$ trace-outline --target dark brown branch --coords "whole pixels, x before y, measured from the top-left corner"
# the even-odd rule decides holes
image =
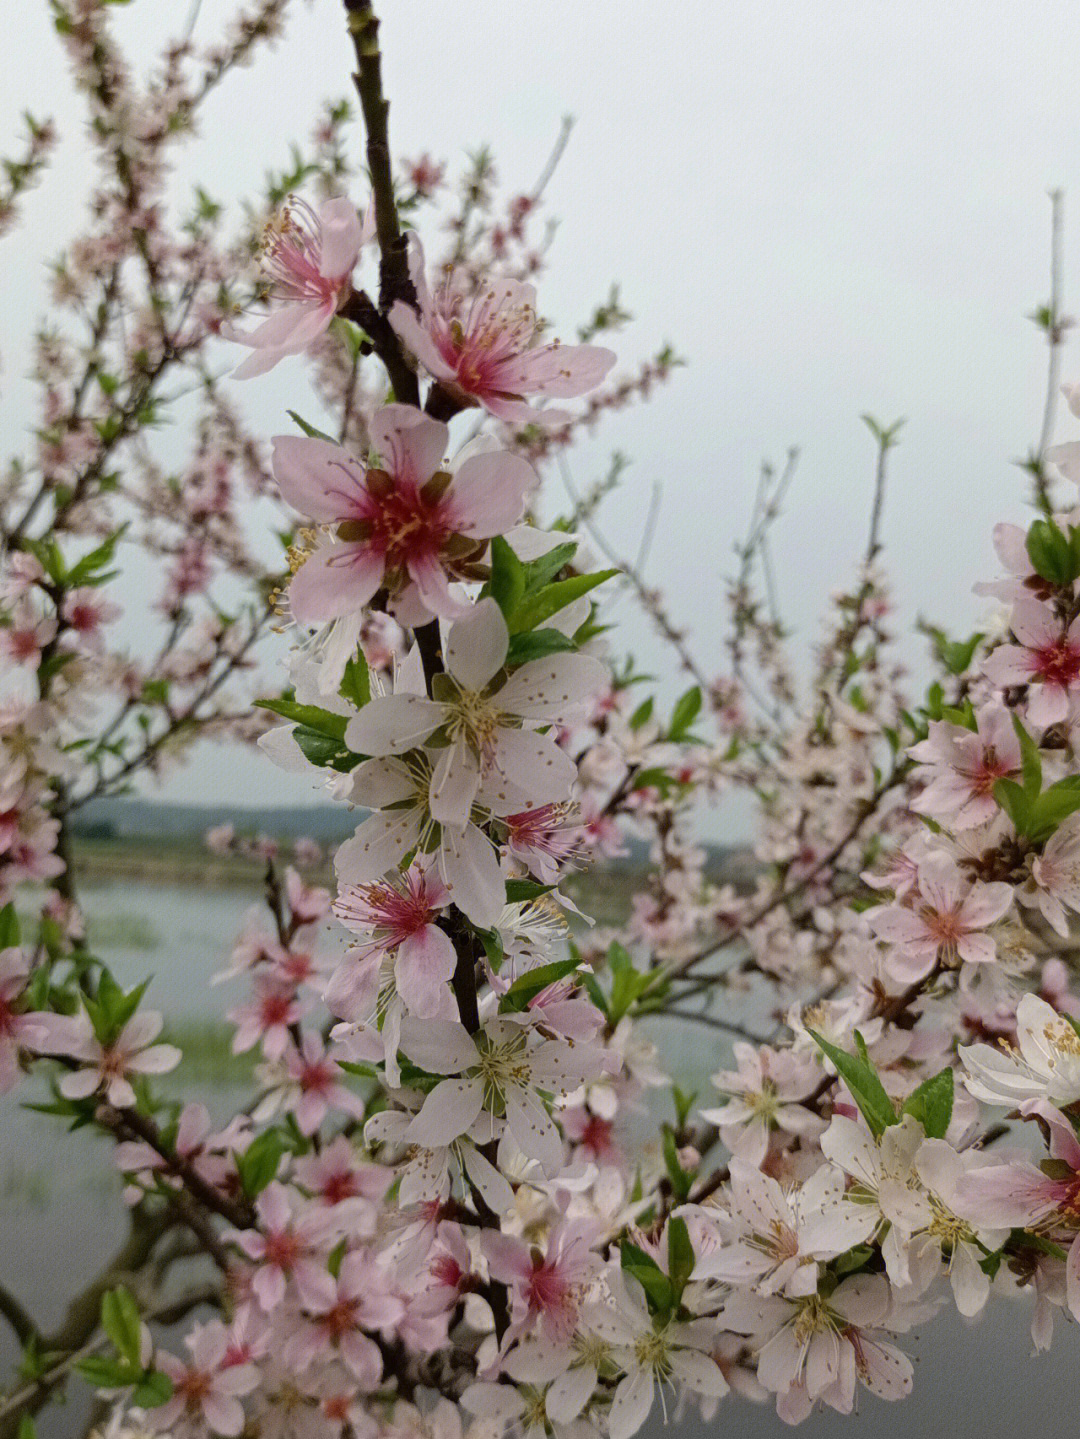
[[[397,210],[388,133],[389,104],[383,92],[378,34],[379,23],[369,0],[344,0],[357,61],[354,79],[365,124],[367,161],[375,213],[375,224],[380,253],[379,313],[386,318],[397,300],[416,307],[416,295],[409,272],[406,236],[402,233]],[[388,369],[397,400],[414,405],[419,405],[419,388],[416,375],[406,363],[396,337],[382,349],[378,337],[365,327]],[[392,365],[388,357],[393,350],[398,357]]]

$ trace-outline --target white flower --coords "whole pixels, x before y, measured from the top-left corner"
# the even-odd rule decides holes
[[[473,822],[458,828],[437,824],[429,808],[429,795],[432,773],[431,759],[425,752],[414,751],[406,757],[373,758],[354,769],[350,799],[375,811],[362,821],[354,835],[339,848],[334,865],[341,884],[366,884],[380,879],[414,848],[435,849],[437,869],[456,906],[476,925],[486,929],[495,922],[505,902],[505,885],[497,852],[484,832]]]
[[[801,1187],[786,1195],[776,1181],[736,1157],[730,1162],[731,1221],[734,1238],[701,1258],[694,1269],[695,1280],[716,1279],[735,1285],[751,1285],[763,1294],[783,1293],[794,1296],[815,1293],[818,1286],[818,1261],[833,1258],[869,1238],[880,1220],[873,1207],[849,1202],[844,1197],[844,1178],[840,1170],[824,1164]]]
[[[974,1097],[988,1104],[1018,1106],[1032,1100],[1047,1099],[1058,1108],[1065,1108],[1080,1099],[1080,1036],[1070,1023],[1039,996],[1029,993],[1021,999],[1016,1014],[1019,1051],[980,1044],[960,1047],[959,1054],[965,1069],[964,1084]]]
[[[914,1164],[915,1155],[925,1136],[922,1125],[908,1114],[898,1124],[888,1126],[877,1142],[863,1126],[841,1115],[834,1115],[820,1142],[824,1155],[856,1181],[850,1195],[867,1206],[878,1220],[887,1222],[884,1211],[892,1197],[919,1183]],[[908,1255],[900,1229],[890,1228],[882,1243],[882,1253],[890,1280],[898,1286],[911,1283],[908,1265]]]
[[[557,1171],[563,1160],[563,1141],[536,1090],[565,1096],[601,1069],[603,1058],[601,1050],[538,1037],[527,1025],[504,1018],[491,1019],[473,1037],[460,1023],[434,1020],[420,1022],[408,1016],[402,1023],[401,1048],[416,1063],[431,1073],[455,1077],[443,1079],[428,1095],[421,1110],[409,1127],[408,1140],[421,1145],[445,1144],[472,1128],[481,1113],[506,1118],[506,1130],[524,1155],[535,1160],[548,1175]],[[505,1133],[500,1144],[500,1167],[504,1167]]]
[[[436,822],[456,827],[465,826],[482,781],[503,804],[518,796],[517,810],[568,799],[576,776],[576,764],[552,739],[526,726],[562,723],[604,687],[608,676],[603,664],[588,656],[560,653],[522,664],[512,675],[500,677],[509,647],[509,631],[497,602],[489,597],[476,604],[469,614],[451,626],[446,645],[446,672],[432,683],[437,699],[403,692],[372,699],[349,724],[345,738],[352,751],[377,757],[404,754],[440,731],[445,738],[430,781],[430,811]]]
[[[655,1384],[681,1384],[705,1398],[721,1398],[729,1388],[717,1364],[709,1357],[716,1326],[710,1321],[671,1322],[658,1326],[650,1315],[639,1287],[635,1295],[620,1271],[610,1271],[607,1281],[615,1304],[609,1309],[597,1309],[590,1320],[598,1335],[612,1346],[612,1357],[624,1373],[615,1390],[608,1417],[609,1439],[630,1439],[646,1421],[652,1406]]]

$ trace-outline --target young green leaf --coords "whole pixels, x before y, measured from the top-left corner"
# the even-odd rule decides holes
[[[875,1137],[880,1137],[886,1128],[898,1121],[895,1109],[876,1072],[865,1058],[853,1056],[835,1046],[813,1030],[808,1030],[811,1036],[831,1061],[850,1092]],[[861,1041],[861,1036],[857,1036],[857,1042]]]
[[[944,1138],[951,1120],[954,1096],[954,1076],[951,1068],[946,1068],[925,1081],[907,1098],[902,1107],[902,1114],[909,1114],[921,1123],[926,1134],[931,1138]]]

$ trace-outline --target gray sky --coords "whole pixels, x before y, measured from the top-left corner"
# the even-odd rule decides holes
[[[1069,3],[872,3],[678,0],[667,7],[610,0],[472,0],[384,0],[383,41],[394,153],[454,157],[481,140],[491,140],[505,181],[525,189],[541,169],[564,112],[579,122],[547,197],[562,222],[540,304],[567,333],[616,278],[636,319],[617,345],[626,368],[669,338],[691,363],[648,407],[612,417],[573,461],[578,484],[588,483],[616,447],[634,458],[622,499],[610,505],[605,527],[619,550],[635,551],[653,482],[664,489],[649,578],[668,582],[674,617],[690,627],[705,663],[715,649],[732,546],[746,520],[759,461],[798,444],[804,458],[774,548],[784,609],[805,643],[812,643],[829,590],[847,582],[865,541],[874,451],[858,415],[909,419],[894,461],[884,529],[904,624],[921,611],[972,626],[984,612],[970,585],[995,573],[989,530],[999,517],[1022,518],[1023,481],[1011,463],[1036,440],[1046,377],[1041,338],[1024,318],[1048,293],[1049,187],[1066,188],[1066,298],[1076,284],[1080,226],[1080,9]],[[244,193],[309,125],[321,99],[348,91],[348,58],[337,0],[298,7],[286,43],[220,91],[187,153],[182,181],[198,173],[220,197]],[[0,99],[0,134],[9,134],[21,108],[56,114],[67,141],[53,174],[27,204],[29,225],[4,241],[4,386],[0,398],[0,437],[7,445],[22,423],[17,337],[41,305],[41,262],[66,235],[83,174],[81,126],[43,3],[22,4]],[[168,784],[168,796],[263,802],[308,796],[258,759],[201,762]],[[293,361],[243,391],[249,414],[269,434],[284,426],[284,407],[306,407],[302,363]],[[136,0],[117,16],[140,48],[182,27],[190,0]],[[657,651],[626,600],[618,608],[626,639],[655,667]],[[204,0],[197,33],[207,38],[231,5]],[[1066,355],[1064,378],[1080,378],[1075,346]],[[1058,437],[1072,437],[1080,425],[1065,415]]]

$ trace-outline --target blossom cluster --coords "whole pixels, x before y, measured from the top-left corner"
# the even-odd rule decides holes
[[[401,225],[444,187],[444,166],[424,155],[387,180],[385,135],[369,129],[369,194],[344,161],[340,110],[321,120],[313,160],[262,215],[260,320],[237,320],[245,245],[226,246],[208,197],[176,233],[165,222],[165,149],[228,69],[277,32],[282,6],[262,3],[212,52],[174,47],[141,94],[111,36],[104,0],[56,7],[103,149],[98,229],[56,267],[57,298],[79,315],[95,299],[101,334],[40,338],[46,416],[35,463],[14,466],[4,492],[0,648],[14,684],[0,716],[0,901],[44,881],[50,890],[34,927],[0,910],[0,1090],[49,1083],[48,1115],[108,1133],[142,1257],[102,1286],[88,1332],[49,1336],[4,1296],[24,1350],[22,1383],[0,1397],[0,1432],[31,1417],[73,1368],[115,1405],[107,1434],[385,1439],[631,1439],[654,1409],[711,1416],[735,1398],[772,1402],[782,1421],[910,1394],[915,1374],[902,1337],[947,1304],[974,1320],[998,1293],[1029,1293],[1035,1347],[1049,1346],[1058,1314],[1080,1319],[1080,1004],[1071,984],[1080,868],[1080,508],[1051,504],[1047,476],[1080,483],[1076,443],[1038,456],[1040,518],[994,534],[1006,575],[982,588],[1005,609],[986,632],[958,640],[931,629],[937,679],[915,699],[889,649],[889,603],[875,530],[854,588],[840,593],[806,693],[753,571],[793,470],[764,472],[734,582],[727,662],[713,673],[633,565],[594,566],[605,481],[550,525],[539,523],[544,465],[586,425],[648,384],[607,379],[616,356],[592,341],[623,318],[616,295],[573,344],[549,339],[536,285],[547,250],[529,228],[540,196],[519,196],[496,215],[490,158],[475,156],[453,208],[446,261],[429,267],[419,233]],[[183,1061],[168,1025],[87,948],[67,842],[72,811],[202,734],[257,736],[266,761],[304,777],[353,827],[323,874],[320,846],[211,831],[211,849],[262,867],[265,904],[250,911],[219,980],[243,988],[226,1010],[234,1055],[251,1057],[258,1092],[225,1120],[168,1087]],[[335,433],[298,419],[263,452],[203,353],[211,340],[245,347],[235,381],[308,360]],[[111,640],[113,567],[134,542],[162,560],[164,644],[151,663],[130,662]],[[606,634],[602,597],[618,583],[632,587],[693,683],[668,711]],[[178,475],[139,436],[154,420],[158,379],[177,365],[206,382],[192,454]],[[696,834],[700,807],[735,789],[753,794],[761,822],[743,874],[720,880]],[[221,698],[272,618],[289,634],[288,685],[257,707]],[[648,845],[650,870],[623,912],[593,924],[581,871],[622,856],[630,838]],[[240,525],[236,478],[285,515],[288,576],[263,571]],[[683,1090],[659,1033],[696,1024],[719,1040],[709,1095]],[[386,126],[373,13],[349,3],[366,123]],[[208,598],[214,570],[254,581],[262,604],[236,616]],[[175,1295],[174,1265],[208,1259],[214,1280]],[[881,484],[896,431],[873,424]]]

